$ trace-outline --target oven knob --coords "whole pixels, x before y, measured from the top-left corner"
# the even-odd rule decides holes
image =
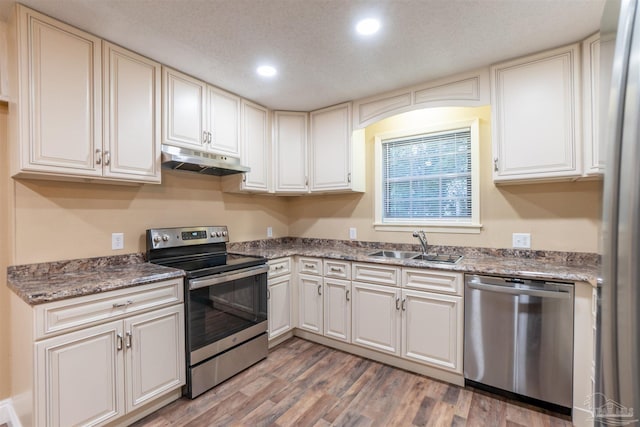
[[[161,241],[161,237],[160,235],[156,235],[153,237],[153,241],[156,243],[159,243]]]
[[[223,231],[222,233],[223,234],[221,235],[226,237],[228,234],[228,232],[227,231]]]
[[[221,237],[222,235],[223,234],[219,231],[215,233],[217,234],[216,235],[217,237]]]
[[[169,235],[166,234],[162,236],[162,240],[165,242],[169,241],[169,237],[170,239]]]
[[[216,237],[216,232],[214,231],[213,230],[210,234],[212,238]]]

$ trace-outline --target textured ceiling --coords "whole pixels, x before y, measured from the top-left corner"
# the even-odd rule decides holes
[[[577,41],[597,31],[605,0],[232,0],[22,0],[28,6],[271,108],[306,111],[383,92],[483,66],[496,62]],[[382,19],[382,31],[368,39],[357,37],[353,30],[356,20],[371,16]],[[267,80],[256,75],[254,70],[261,62],[268,62],[278,67],[279,73],[274,79]],[[0,0],[0,19],[7,20],[14,1]]]

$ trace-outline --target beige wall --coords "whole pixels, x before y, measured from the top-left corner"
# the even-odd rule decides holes
[[[28,180],[15,181],[16,203],[16,264],[141,252],[145,251],[144,231],[148,228],[193,225],[228,225],[232,241],[238,241],[265,238],[267,225],[273,227],[274,237],[288,236],[287,201],[276,197],[227,194],[220,191],[220,178],[194,175],[186,172],[170,171],[163,174],[163,183],[159,185],[127,186]],[[124,232],[124,250],[111,251],[111,232]]]
[[[0,388],[0,400],[10,397],[10,376],[9,361],[10,351],[9,344],[10,340],[9,309],[9,290],[6,285],[6,267],[12,263],[11,250],[11,244],[12,236],[10,224],[10,216],[12,199],[9,187],[7,141],[7,107],[5,103],[0,103],[0,273]]]
[[[416,111],[389,118],[369,126],[366,130],[366,194],[332,195],[298,198],[292,201],[289,231],[292,236],[348,239],[348,227],[357,227],[358,240],[397,242],[416,242],[409,232],[389,232],[375,231],[373,227],[374,215],[373,181],[374,177],[374,134],[395,129],[476,118],[480,119],[480,155],[481,191],[480,198],[482,231],[477,234],[429,233],[429,241],[433,244],[502,248],[511,248],[511,233],[516,232],[532,233],[532,248],[567,251],[596,252],[598,248],[602,190],[600,181],[525,185],[495,186],[492,181],[491,160],[490,106],[477,108],[444,108]]]

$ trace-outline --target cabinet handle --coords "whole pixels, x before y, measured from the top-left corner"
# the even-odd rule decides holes
[[[102,163],[102,152],[100,149],[96,149],[96,158],[95,162],[97,165],[101,165]]]
[[[322,285],[318,285],[317,291],[318,293],[318,295],[322,295],[321,291]]]
[[[336,267],[332,267],[331,266],[330,271],[336,272],[340,272],[342,271],[341,268]]]
[[[121,333],[118,333],[117,336],[117,350],[120,351],[123,349],[123,337]]]
[[[134,303],[133,302],[132,300],[128,300],[124,303],[114,303],[112,304],[113,308],[117,308],[126,307]]]
[[[267,289],[267,293],[266,295],[268,301],[270,298],[270,291],[271,290]]]
[[[109,151],[105,151],[104,154],[104,165],[107,166],[110,164],[110,153]]]
[[[305,263],[304,267],[309,269],[313,269],[314,267],[314,265],[306,264]]]
[[[275,266],[274,270],[275,269],[276,270],[280,270],[284,268],[284,265],[279,265],[281,266]]]
[[[346,290],[346,301],[350,301],[350,300],[349,293],[350,295],[350,290]]]
[[[406,298],[402,300],[402,305],[401,303],[402,311],[406,311]]]
[[[209,143],[211,144],[213,143],[212,134],[211,132],[208,132],[209,138]]]
[[[203,136],[202,141],[203,139],[203,144],[206,144],[208,141],[208,132],[204,131],[203,132]]]
[[[351,173],[348,173],[347,178],[348,183],[351,183]]]
[[[400,298],[398,298],[400,297],[396,298],[396,310],[400,310]]]
[[[499,170],[498,165],[498,158],[496,158],[498,157],[494,158],[494,171],[498,172],[497,171]]]
[[[126,334],[126,348],[131,348],[132,346],[132,333],[129,331],[127,331]]]
[[[243,173],[242,182],[246,183],[247,179],[246,173]]]
[[[308,186],[309,182],[309,181],[308,177],[305,177],[305,186]]]

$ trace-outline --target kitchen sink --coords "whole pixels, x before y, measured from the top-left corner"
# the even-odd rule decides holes
[[[418,252],[405,251],[387,250],[382,250],[384,251],[379,251],[368,255],[368,256],[375,257],[391,258],[400,259],[411,259],[421,254]]]
[[[418,252],[389,250],[382,250],[370,254],[367,256],[376,257],[398,259],[407,259],[422,260],[432,262],[456,264],[463,257],[460,255],[434,254],[423,254]]]

